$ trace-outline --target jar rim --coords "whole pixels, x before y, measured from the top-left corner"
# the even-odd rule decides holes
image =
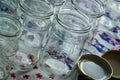
[[[8,16],[8,15],[0,15],[0,19],[1,19],[1,21],[4,21],[5,23],[7,22],[12,25],[13,28],[13,27],[16,29],[14,32],[11,31],[11,32],[8,32],[1,29],[0,29],[0,34],[1,36],[6,36],[6,37],[17,37],[20,36],[20,33],[21,33],[21,23],[17,19],[11,16]],[[8,21],[4,21],[4,20],[8,20]],[[11,22],[12,21],[12,23]],[[10,21],[10,22],[9,21]],[[3,32],[3,33],[2,33]]]
[[[102,16],[105,11],[105,6],[102,1],[98,0],[92,0],[95,1],[96,5],[98,5],[99,6],[97,10],[98,10],[98,13],[91,14],[87,11],[78,6],[78,3],[74,1],[77,1],[75,0],[71,0],[71,2],[74,8],[79,12],[83,12],[88,16],[94,18],[98,18]]]
[[[29,15],[31,16],[35,16],[37,18],[47,18],[45,17],[49,18],[52,14],[53,16],[53,9],[52,5],[48,4],[45,2],[41,0],[34,0],[34,2],[37,1],[37,3],[41,3],[46,7],[48,7],[48,12],[44,13],[43,11],[43,13],[40,11],[35,11],[35,8],[34,10],[29,7],[29,6],[24,3],[25,0],[20,0],[19,3],[19,5],[22,11],[23,11]],[[30,1],[29,0],[29,2],[30,2]],[[50,11],[49,12],[49,10],[50,10]]]
[[[64,29],[78,33],[88,33],[91,29],[92,27],[91,26],[93,22],[93,20],[88,18],[88,17],[81,13],[81,14],[74,12],[76,11],[70,10],[63,10],[65,11],[61,11],[64,13],[60,13],[56,14],[56,20]],[[63,15],[67,15],[74,16],[74,17],[79,19],[83,21],[84,23],[82,24],[87,23],[83,26],[86,28],[81,29],[83,30],[76,28],[78,29],[71,28],[70,25],[66,25],[65,22],[60,19],[60,15],[61,17]],[[81,17],[81,15],[82,15],[82,16]],[[84,19],[86,20],[83,20]],[[86,26],[86,24],[87,24],[87,25]]]

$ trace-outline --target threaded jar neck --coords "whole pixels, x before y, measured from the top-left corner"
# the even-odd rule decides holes
[[[37,18],[49,18],[52,14],[53,16],[53,9],[52,5],[48,4],[45,2],[41,0],[20,0],[19,3],[19,5],[22,11],[23,11],[28,15],[33,16]]]
[[[56,20],[61,26],[63,28],[69,31],[76,33],[80,33],[80,34],[89,32],[91,30],[92,24],[92,19],[91,21],[88,17],[81,13],[81,14],[76,12],[72,10],[64,10],[62,11],[56,15]]]

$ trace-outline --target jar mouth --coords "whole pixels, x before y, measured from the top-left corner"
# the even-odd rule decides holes
[[[20,29],[21,25],[20,27],[20,22],[15,19],[15,18],[5,15],[0,15],[0,35],[2,36],[11,37],[15,37],[19,36],[21,31]]]
[[[20,0],[19,3],[20,6],[23,11],[29,15],[34,16],[38,17],[36,18],[41,17],[51,17],[49,16],[53,15],[53,9],[52,5],[50,5],[45,2],[41,0]]]
[[[90,31],[92,27],[91,26],[93,21],[88,18],[88,17],[83,14],[80,14],[72,10],[64,10],[62,11],[56,15],[56,21],[65,29],[69,30],[70,31],[77,32],[80,33],[78,32],[82,33],[81,32],[85,33]]]
[[[105,8],[105,6],[102,1],[98,0],[71,0],[71,2],[74,8],[79,12],[83,12],[88,16],[94,18],[98,18],[102,16],[105,10],[104,6]]]

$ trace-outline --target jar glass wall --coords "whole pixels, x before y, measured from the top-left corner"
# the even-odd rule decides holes
[[[91,42],[93,37],[94,37],[96,29],[98,29],[99,19],[100,21],[101,15],[102,17],[105,11],[105,5],[102,0],[71,0],[71,2],[73,6],[79,13],[83,13],[90,18],[93,19],[94,23],[93,21],[92,30],[94,31],[91,32],[90,39],[87,41]]]
[[[67,79],[68,75],[70,75],[72,71],[73,69],[74,71],[75,65],[76,63],[81,54],[82,49],[87,38],[88,38],[91,27],[89,21],[89,19],[83,15],[71,10],[63,10],[65,11],[60,11],[62,12],[56,15],[56,20],[54,21],[54,25],[50,36],[48,40],[44,50],[43,53],[43,60],[41,60],[42,68],[43,66],[43,71],[45,71],[46,75],[48,75],[53,74],[56,80],[60,78],[63,79]]]
[[[17,11],[18,6],[12,3],[11,0],[0,0],[0,14],[5,14],[10,15],[16,17],[17,17],[16,11]]]
[[[1,63],[0,68],[0,80],[8,80],[10,69],[10,64],[5,63],[3,59],[2,61],[2,57],[0,57],[0,65]]]
[[[8,61],[9,60],[14,63],[14,66],[16,70],[21,71],[27,71],[32,70],[35,65],[39,62],[41,51],[43,48],[45,43],[46,43],[45,41],[49,33],[49,29],[51,24],[51,17],[53,14],[52,7],[48,4],[41,0],[20,0],[19,3],[19,11],[18,9],[19,13],[18,12],[19,16],[19,19],[22,25],[21,30],[22,28],[22,33],[19,39],[19,48],[16,53],[15,55],[8,57]]]
[[[1,53],[0,51],[1,55],[3,52],[3,55],[8,56],[14,55],[18,49],[18,40],[21,33],[21,27],[19,23],[20,22],[15,19],[15,18],[8,16],[4,15],[0,15],[0,44],[1,48],[0,46]],[[5,53],[7,54],[4,54]]]

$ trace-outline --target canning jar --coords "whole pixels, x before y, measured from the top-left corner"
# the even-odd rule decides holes
[[[7,59],[9,57],[15,55],[18,49],[19,49],[18,44],[18,40],[21,33],[21,27],[19,21],[18,21],[14,18],[10,16],[5,15],[1,14],[3,15],[0,15],[0,80],[7,80],[9,72],[11,69],[10,69],[12,66],[11,62]]]
[[[84,13],[85,14],[90,18],[94,20],[92,27],[93,32],[92,30],[90,38],[88,41],[91,42],[93,37],[94,37],[94,36],[96,29],[98,29],[99,26],[98,26],[100,18],[101,18],[101,15],[102,17],[105,11],[105,3],[104,5],[103,1],[99,0],[71,0],[71,2],[74,8],[80,13]]]
[[[67,80],[66,79],[72,72],[78,59],[81,55],[81,52],[85,42],[89,35],[89,33],[91,29],[90,23],[88,18],[81,14],[79,14],[76,12],[72,10],[61,10],[61,12],[60,13],[56,15],[56,18],[53,24],[54,24],[51,34],[47,42],[43,52],[43,60],[41,60],[42,67],[43,70],[48,76],[53,75],[52,79],[53,78],[55,78],[55,80],[63,79]]]
[[[97,18],[103,15],[104,11],[104,5],[102,1],[100,0],[71,0],[72,3],[75,9],[80,12],[83,12],[90,17],[95,18]]]
[[[52,9],[50,5],[41,0],[20,0],[19,3],[19,10],[20,8],[18,15],[19,13],[20,18],[21,19],[19,19],[22,25],[22,33],[19,39],[19,48],[16,54],[12,56],[8,57],[7,57],[9,61],[12,61],[10,62],[14,63],[14,68],[19,71],[27,71],[32,70],[34,66],[38,63],[39,59],[40,59],[41,49],[43,49],[44,46],[42,46],[46,43],[45,41],[48,35],[50,26],[51,24],[51,16],[53,13]]]
[[[47,35],[49,29],[51,24],[51,17],[53,14],[53,8],[49,3],[48,5],[45,1],[41,0],[20,0],[19,3],[20,9],[18,15],[19,13],[21,24],[22,22],[24,32],[29,32],[31,34],[36,34],[32,36],[39,35],[40,38],[39,41],[43,41],[42,40],[45,36],[44,37],[45,33]]]

